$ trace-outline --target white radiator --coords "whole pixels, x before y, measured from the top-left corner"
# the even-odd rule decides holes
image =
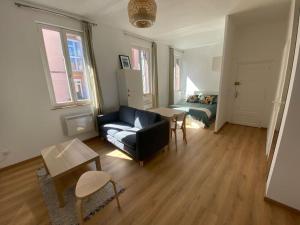
[[[66,133],[69,137],[84,133],[92,131],[94,131],[94,125],[93,114],[91,113],[83,113],[81,114],[65,116],[64,118],[66,126]]]

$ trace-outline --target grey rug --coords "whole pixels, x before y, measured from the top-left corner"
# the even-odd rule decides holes
[[[65,206],[59,209],[59,205],[54,185],[49,175],[47,175],[45,168],[41,168],[37,170],[37,174],[39,182],[44,198],[48,211],[49,217],[52,225],[73,225],[78,224],[75,205],[76,201],[75,192],[75,186],[66,189],[64,194]],[[115,196],[112,184],[108,183],[107,185],[84,201],[83,205],[85,220],[89,219],[92,216],[111,201],[113,200]],[[118,193],[122,193],[125,189],[120,186],[121,185],[116,184],[116,186]],[[116,206],[117,208],[117,203],[115,202]]]

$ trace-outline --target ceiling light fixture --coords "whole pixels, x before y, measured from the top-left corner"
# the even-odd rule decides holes
[[[128,4],[128,10],[129,22],[134,26],[140,28],[144,28],[151,27],[154,23],[156,19],[157,6],[155,0],[130,0]]]

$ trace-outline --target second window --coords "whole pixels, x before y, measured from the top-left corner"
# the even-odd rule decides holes
[[[142,75],[143,81],[143,93],[146,94],[151,94],[151,58],[150,49],[138,47],[133,47],[132,50],[132,69],[136,70],[140,70]]]

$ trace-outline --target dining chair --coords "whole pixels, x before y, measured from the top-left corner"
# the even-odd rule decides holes
[[[171,138],[173,133],[174,133],[176,149],[177,152],[177,130],[181,130],[183,134],[183,139],[186,144],[187,144],[186,129],[186,118],[187,114],[186,113],[182,113],[182,114],[177,115],[172,119],[171,128]]]

